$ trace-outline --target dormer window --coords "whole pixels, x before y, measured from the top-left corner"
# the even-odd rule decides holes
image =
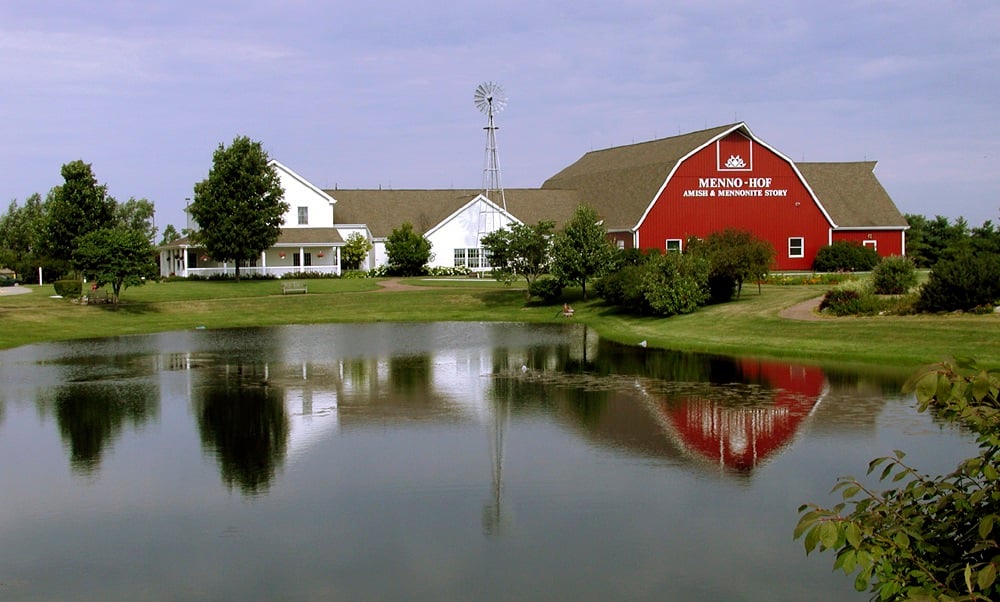
[[[298,214],[298,225],[308,225],[308,207],[301,206],[297,208]]]

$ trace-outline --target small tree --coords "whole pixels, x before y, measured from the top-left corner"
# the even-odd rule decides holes
[[[703,241],[689,241],[688,249],[691,253],[703,255],[709,260],[710,270],[709,281],[727,283],[729,290],[719,291],[713,286],[713,300],[718,301],[730,301],[734,287],[736,298],[740,296],[744,282],[748,280],[760,282],[768,273],[775,256],[774,248],[768,241],[758,238],[750,231],[728,228],[722,231],[712,233]]]
[[[405,222],[398,228],[393,230],[386,242],[386,250],[388,257],[389,274],[401,276],[412,276],[424,274],[426,264],[431,260],[431,243],[423,236],[415,232],[411,223]]]
[[[372,248],[372,244],[365,236],[358,232],[355,232],[348,236],[342,251],[342,259],[345,267],[352,270],[359,269],[363,262],[367,257]]]
[[[595,210],[588,206],[582,205],[576,209],[573,217],[555,237],[553,243],[553,254],[552,271],[561,281],[578,284],[582,287],[583,299],[587,296],[586,286],[588,279],[601,276],[609,267],[615,255],[615,248],[607,236],[607,232]]]
[[[279,238],[284,215],[290,206],[283,200],[284,194],[277,171],[260,142],[238,136],[228,148],[220,144],[213,156],[213,166],[205,180],[194,185],[194,201],[190,205],[190,213],[198,223],[199,229],[194,238],[203,245],[210,256],[221,261],[233,261],[236,268],[236,280],[240,277],[240,265],[259,256],[264,250],[272,246]]]
[[[72,259],[74,267],[84,275],[94,280],[98,286],[111,285],[113,292],[113,302],[117,304],[122,291],[129,286],[136,286],[144,284],[146,278],[155,276],[156,270],[153,248],[144,231],[119,226],[99,230],[81,236]]]
[[[509,229],[496,230],[483,237],[481,242],[482,246],[489,254],[494,276],[509,285],[520,274],[527,282],[526,297],[530,298],[532,285],[538,277],[549,270],[551,241],[555,223],[549,220],[543,220],[532,226],[521,224],[512,224]]]
[[[1000,549],[1000,473],[996,467],[1000,451],[1000,373],[978,369],[973,362],[947,362],[921,370],[906,384],[906,390],[915,393],[920,412],[932,408],[938,416],[961,423],[977,434],[978,454],[960,463],[953,472],[942,476],[925,475],[906,463],[903,451],[871,461],[867,474],[880,470],[879,482],[899,483],[893,488],[879,492],[869,484],[852,477],[842,477],[834,488],[845,501],[830,509],[811,504],[801,506],[795,537],[804,539],[806,552],[833,550],[837,556],[833,566],[848,575],[857,572],[854,584],[858,592],[869,588],[882,600],[995,600],[1000,591],[1000,582],[996,581]]]

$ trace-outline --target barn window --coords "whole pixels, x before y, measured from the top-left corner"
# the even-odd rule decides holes
[[[666,239],[666,251],[669,253],[682,253],[682,239]]]
[[[804,257],[804,238],[800,237],[790,237],[788,240],[788,254],[789,258],[800,258]]]
[[[298,217],[298,225],[308,225],[308,207],[304,206],[297,207]]]
[[[454,267],[461,267],[466,265],[466,249],[462,248],[455,248],[454,251]]]
[[[862,243],[864,247],[870,247],[874,250],[877,250],[877,241],[875,240],[863,240]]]

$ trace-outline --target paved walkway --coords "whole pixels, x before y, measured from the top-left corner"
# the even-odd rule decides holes
[[[379,289],[375,292],[390,292],[426,290],[429,287],[418,286],[407,284],[402,282],[397,278],[393,278],[386,280],[378,281]]]
[[[22,286],[12,286],[8,287],[0,287],[0,295],[9,295],[24,294],[32,292],[32,289]]]
[[[818,313],[818,308],[823,298],[821,296],[816,298],[805,301],[782,310],[778,313],[780,317],[789,319],[807,321],[817,321],[829,319],[829,318]]]

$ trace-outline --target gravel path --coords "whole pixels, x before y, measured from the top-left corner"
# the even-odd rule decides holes
[[[782,310],[778,313],[780,317],[789,319],[807,321],[817,321],[829,319],[829,318],[818,313],[818,308],[823,298],[822,296],[805,301]]]

